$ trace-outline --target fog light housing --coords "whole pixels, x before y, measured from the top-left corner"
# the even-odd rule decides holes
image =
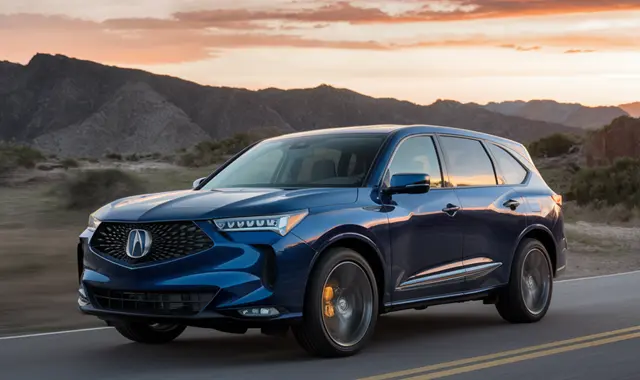
[[[86,306],[90,304],[88,297],[87,297],[85,289],[82,287],[81,286],[78,290],[78,305],[82,307]]]
[[[280,313],[276,308],[272,307],[253,307],[255,308],[239,309],[239,314],[245,317],[271,317],[278,316]]]

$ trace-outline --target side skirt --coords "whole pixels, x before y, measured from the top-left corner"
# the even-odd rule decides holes
[[[491,297],[495,292],[497,290],[505,285],[499,285],[467,292],[456,293],[439,296],[434,296],[426,298],[416,299],[397,302],[386,303],[384,307],[384,313],[417,308],[424,308],[430,306],[458,303],[473,301],[480,301]]]

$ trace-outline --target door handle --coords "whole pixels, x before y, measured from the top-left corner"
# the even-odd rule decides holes
[[[460,207],[456,205],[449,203],[446,207],[441,210],[446,213],[450,216],[453,217],[460,209]]]
[[[512,210],[516,210],[516,208],[521,204],[517,201],[512,199],[510,199],[504,203],[503,202],[503,206],[508,207]]]

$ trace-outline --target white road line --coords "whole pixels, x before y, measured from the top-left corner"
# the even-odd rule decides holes
[[[640,270],[636,270],[636,271],[625,272],[612,274],[595,276],[585,277],[570,279],[555,281],[555,283],[561,283],[579,281],[598,279],[612,277],[622,276],[634,274],[640,274]]]
[[[85,332],[103,330],[107,329],[111,329],[113,327],[99,327],[97,328],[89,328],[83,329],[71,330],[52,332],[32,334],[23,335],[15,336],[0,337],[0,341],[4,340],[8,340],[28,338],[56,335]]]
[[[62,331],[32,334],[14,336],[0,337],[0,341],[7,340],[30,338],[65,334],[85,332],[96,331],[110,329],[113,327],[100,327],[96,328],[92,328]],[[570,279],[555,281],[555,283],[562,283],[579,281],[599,279],[604,278],[621,276],[635,274],[640,274],[640,270],[636,270],[638,271],[633,271],[614,274],[595,276]]]

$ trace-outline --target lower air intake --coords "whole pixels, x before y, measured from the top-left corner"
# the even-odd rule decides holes
[[[178,316],[188,316],[197,314],[209,304],[217,294],[218,291],[204,292],[143,292],[112,290],[97,288],[93,288],[90,292],[98,308],[106,310],[135,313],[148,314]]]

